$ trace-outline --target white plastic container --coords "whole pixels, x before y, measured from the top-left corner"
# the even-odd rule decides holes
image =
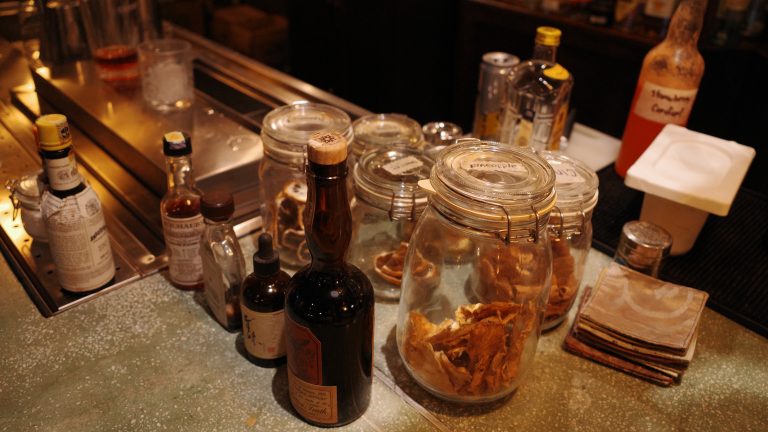
[[[719,216],[726,216],[755,154],[754,148],[689,130],[683,127],[671,124],[666,126],[649,147],[628,171],[625,181],[626,186],[645,192],[640,219],[655,223],[668,231],[673,238],[670,255],[681,255],[690,251],[710,212]]]

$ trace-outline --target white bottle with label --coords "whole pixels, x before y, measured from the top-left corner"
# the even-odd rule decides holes
[[[242,286],[241,307],[243,322],[243,339],[247,358],[257,365],[265,367],[273,367],[286,362],[286,343],[284,331],[284,310],[285,288],[290,278],[288,274],[280,269],[279,253],[273,249],[271,235],[263,232],[258,239],[258,250],[253,257],[253,264],[254,272],[246,277]]]
[[[60,114],[42,115],[36,122],[41,156],[49,184],[41,198],[41,210],[44,224],[48,235],[51,254],[56,268],[56,274],[63,290],[74,293],[86,293],[102,288],[111,282],[115,276],[115,266],[109,237],[100,201],[98,195],[82,178],[78,171],[72,145],[72,140],[66,117]]]

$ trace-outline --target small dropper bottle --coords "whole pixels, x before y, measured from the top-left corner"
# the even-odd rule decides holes
[[[288,274],[280,269],[279,253],[273,249],[272,236],[267,233],[262,233],[258,239],[258,250],[253,256],[253,272],[243,280],[241,306],[243,322],[243,336],[245,349],[248,359],[255,364],[264,367],[274,367],[285,363],[286,348],[284,333],[284,313],[285,287],[290,278]]]

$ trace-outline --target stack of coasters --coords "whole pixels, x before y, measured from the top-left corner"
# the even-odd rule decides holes
[[[702,291],[661,281],[617,264],[613,263],[603,270],[594,289],[585,293],[573,326],[564,343],[565,349],[570,352],[664,386],[679,383],[693,356],[696,344],[698,325],[708,294]]]

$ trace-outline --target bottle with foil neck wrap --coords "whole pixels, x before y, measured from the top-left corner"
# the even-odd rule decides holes
[[[39,117],[36,122],[40,153],[49,185],[41,197],[41,209],[57,277],[63,290],[74,293],[84,293],[94,291],[104,287],[115,279],[115,266],[108,232],[99,197],[90,185],[79,174],[72,145],[72,138],[67,119],[63,114],[51,114]]]
[[[571,91],[574,80],[568,70],[556,62],[557,49],[560,43],[561,30],[551,27],[538,27],[536,35],[533,58],[517,65],[510,70],[507,80],[507,97],[503,111],[500,142],[522,147],[530,147],[536,150],[558,150],[560,141],[566,122]]]
[[[344,260],[351,239],[352,221],[346,184],[347,168],[347,144],[342,135],[334,132],[318,132],[309,141],[307,175],[308,193],[305,225],[307,243],[311,256],[311,263],[292,276],[287,287],[285,309],[285,326],[290,400],[299,415],[310,423],[321,426],[336,426],[349,423],[361,416],[370,404],[372,383],[374,296],[371,283],[362,271]]]

